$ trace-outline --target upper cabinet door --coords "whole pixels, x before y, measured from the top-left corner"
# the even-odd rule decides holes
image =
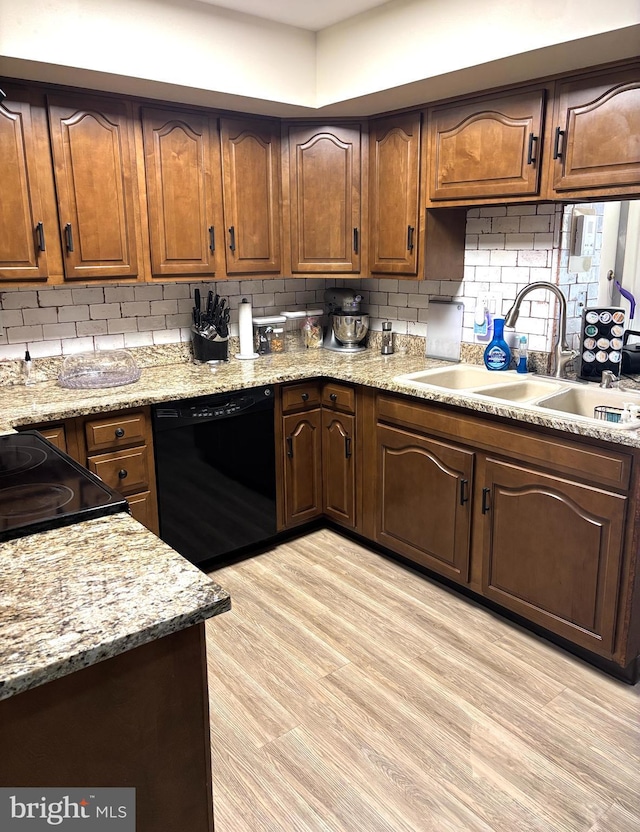
[[[235,120],[222,118],[221,123],[224,210],[226,238],[226,264],[228,273],[281,273],[281,229],[280,148],[279,131],[274,122]]]
[[[433,109],[430,116],[430,199],[435,200],[490,199],[538,195],[539,189],[541,146],[545,92],[544,88],[477,100],[468,104],[447,106]]]
[[[137,277],[138,272],[136,244],[137,240],[138,216],[132,109],[128,102],[97,98],[48,97],[51,138],[66,279]]]
[[[558,84],[552,139],[553,188],[557,191],[594,190],[595,196],[602,192],[597,189],[609,189],[615,194],[637,193],[640,182],[640,64],[633,69],[614,71],[584,79]]]
[[[294,273],[358,273],[360,269],[361,231],[361,129],[359,125],[329,126],[291,125],[289,129],[289,187],[291,268]]]
[[[410,114],[373,121],[370,126],[370,175],[369,179],[370,269],[372,273],[418,275],[418,225],[420,188],[419,175],[421,113]]]
[[[218,161],[217,147],[218,139],[216,122],[205,115],[149,109],[144,109],[142,114],[150,237],[152,274],[156,276],[173,275],[194,275],[211,277],[215,276],[215,254],[216,240],[222,245],[222,228],[217,227],[214,218],[214,198],[219,198],[219,169],[214,165],[213,154]],[[214,192],[214,182],[218,187]]]
[[[25,100],[14,100],[9,91],[8,97],[0,106],[0,280],[12,281],[46,280],[48,275],[47,252],[47,234],[50,242],[57,234],[57,227],[46,227],[39,184],[36,149],[36,139],[32,122],[32,106],[27,96]]]

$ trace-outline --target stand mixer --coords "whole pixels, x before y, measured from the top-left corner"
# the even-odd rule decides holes
[[[364,344],[369,328],[369,316],[360,312],[361,295],[350,289],[334,287],[325,290],[324,295],[325,302],[328,307],[329,323],[323,344],[323,348],[340,352],[353,353],[367,349]]]

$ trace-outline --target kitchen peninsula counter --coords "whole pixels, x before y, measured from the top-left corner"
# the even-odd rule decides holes
[[[208,696],[204,620],[230,609],[229,594],[124,512],[0,543],[1,592],[0,597],[0,716],[4,753],[0,759],[1,786],[68,789],[72,787],[135,787],[136,827],[141,832],[185,832],[211,832],[213,815]]]
[[[610,428],[605,422],[600,425],[507,403],[471,397],[454,390],[416,389],[395,380],[397,376],[448,364],[440,360],[398,353],[388,356],[369,350],[354,354],[343,354],[320,349],[263,356],[255,360],[230,359],[228,363],[210,366],[184,362],[144,368],[139,382],[119,387],[95,390],[74,390],[63,388],[55,381],[47,381],[27,386],[15,385],[2,388],[2,402],[0,406],[0,432],[24,426],[90,414],[144,406],[160,402],[226,392],[263,385],[323,377],[464,408],[480,413],[509,418],[528,424],[551,428],[579,436],[595,438],[630,447],[640,448],[640,431]],[[624,384],[637,391],[638,385],[630,381]]]
[[[0,598],[0,700],[4,699],[201,622],[230,608],[230,595],[126,513],[116,514],[0,543],[0,566],[2,573],[2,592]]]

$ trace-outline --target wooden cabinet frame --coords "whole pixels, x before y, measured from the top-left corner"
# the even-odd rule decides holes
[[[200,123],[222,121],[222,145],[213,126],[202,161],[203,190],[195,199],[206,216],[198,220],[197,243],[185,258],[187,236],[167,221],[166,187],[155,168],[145,178],[144,157],[150,158],[149,140],[143,143],[143,112],[177,111],[173,105],[112,95],[63,90],[42,84],[23,86],[0,80],[9,97],[0,108],[0,146],[6,159],[13,152],[11,226],[4,241],[0,231],[0,284],[7,286],[74,281],[151,281],[158,278],[217,279],[244,274],[271,277],[281,274],[368,277],[388,274],[410,279],[462,279],[466,209],[474,205],[640,197],[640,164],[633,139],[639,133],[640,63],[635,59],[443,101],[367,120],[291,121],[240,117],[205,108],[182,108]],[[381,220],[376,141],[384,141],[384,124],[416,124],[423,116],[418,177],[416,137],[407,133],[408,156],[402,164],[402,151],[387,166],[387,182],[397,161],[407,174],[409,188],[392,190],[398,214],[391,225],[416,229],[412,252],[384,252],[379,245],[387,230]],[[234,159],[237,125],[247,122],[243,159]],[[17,151],[11,135],[17,119],[23,119],[23,138]],[[460,168],[444,176],[449,156],[462,159]],[[99,165],[92,158],[92,136],[102,148]],[[260,170],[246,177],[246,160],[253,159]],[[216,253],[209,251],[209,228],[214,228]],[[369,123],[373,127],[372,158],[369,165]],[[46,236],[45,252],[40,247],[39,222]],[[495,170],[484,164],[489,156],[499,161]],[[276,142],[280,125],[280,166]],[[224,216],[220,197],[224,180]],[[261,194],[253,206],[250,194]],[[416,185],[419,196],[415,223]],[[228,239],[232,227],[237,241]]]

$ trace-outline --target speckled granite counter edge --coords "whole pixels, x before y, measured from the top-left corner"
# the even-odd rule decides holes
[[[325,377],[465,409],[476,413],[508,418],[520,423],[549,428],[578,437],[587,437],[629,447],[640,448],[640,431],[618,429],[548,412],[452,390],[418,389],[396,379],[401,375],[447,363],[419,356],[398,354],[382,356],[369,350],[353,355],[345,355],[324,350],[267,356],[251,361],[231,360],[225,364],[212,366],[181,363],[144,369],[140,380],[134,384],[107,390],[72,391],[61,388],[54,382],[46,382],[30,387],[0,388],[0,394],[13,400],[0,408],[0,430],[83,415],[144,406],[161,402],[226,392],[263,385]]]
[[[227,592],[126,513],[124,512],[0,543],[0,558],[3,574],[3,590],[0,599],[0,700],[61,677],[196,624],[230,609],[232,600]]]
[[[214,602],[209,607],[201,607],[190,615],[177,616],[150,628],[82,652],[48,665],[34,669],[8,680],[0,680],[0,701],[33,688],[93,665],[194,625],[231,609],[231,600],[229,596],[226,600]]]

